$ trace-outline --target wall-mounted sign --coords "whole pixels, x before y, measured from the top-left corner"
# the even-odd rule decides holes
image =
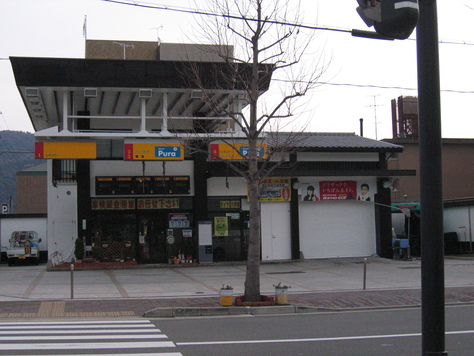
[[[140,198],[138,199],[137,200],[137,208],[140,209],[175,209],[179,208],[179,198]]]
[[[190,214],[184,213],[177,213],[175,214],[169,214],[169,228],[173,229],[184,228],[189,228],[190,226]]]
[[[217,160],[221,159],[230,160],[242,160],[247,158],[249,153],[249,146],[244,144],[211,144],[209,145],[211,157],[209,158],[212,160]],[[260,143],[257,147],[257,158],[263,159],[267,157],[266,150],[266,145]]]
[[[373,194],[375,193],[371,188],[371,184],[364,181],[359,182],[357,181],[322,181],[309,184],[303,186],[302,197],[303,201],[351,200],[369,201],[373,201]]]
[[[179,144],[129,144],[124,144],[124,160],[184,160],[184,146]]]
[[[228,236],[229,225],[228,224],[228,217],[226,216],[224,217],[214,217],[214,236]]]
[[[38,159],[96,159],[97,155],[96,144],[95,142],[35,142],[35,158]]]
[[[136,203],[134,198],[130,199],[124,198],[119,198],[115,199],[91,199],[91,209],[94,210],[134,210],[136,207]]]
[[[260,183],[260,191],[259,189],[260,197],[260,201],[265,202],[287,201],[291,200],[291,179],[283,177],[274,177],[265,179]]]
[[[152,195],[170,194],[177,195],[190,194],[190,176],[157,176],[117,177],[108,177],[96,176],[96,195]]]

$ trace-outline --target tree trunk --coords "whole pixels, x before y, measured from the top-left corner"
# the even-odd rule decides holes
[[[255,178],[250,180],[249,185],[250,207],[249,218],[250,222],[249,233],[248,256],[246,274],[244,300],[250,302],[256,302],[260,301],[260,254],[261,249],[260,228],[261,215],[260,211],[259,192],[259,181],[254,174],[257,170],[256,157],[252,165],[252,160],[250,160],[249,171],[250,175]],[[250,150],[254,149],[256,154],[256,139],[253,143],[249,142]]]

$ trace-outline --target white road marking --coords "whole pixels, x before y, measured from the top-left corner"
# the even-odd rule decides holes
[[[182,353],[161,353],[152,352],[148,353],[121,353],[117,355],[124,356],[152,356],[150,355],[157,356],[155,355],[164,356],[183,356]],[[78,354],[75,353],[72,355],[77,356],[105,356],[105,354],[88,354],[90,353],[84,354]],[[70,356],[73,354],[54,354],[54,356]],[[37,356],[37,354],[24,355],[24,354],[20,356]],[[112,354],[106,354],[110,356]]]
[[[44,326],[36,325],[24,325],[4,327],[0,328],[0,334],[4,330],[20,330],[39,329],[37,328],[46,329],[59,329],[57,330],[70,329],[78,330],[85,329],[90,329],[105,328],[105,329],[124,328],[125,327],[130,329],[137,328],[155,328],[154,324],[146,325],[129,325],[125,324],[119,325],[101,325],[97,324],[91,325],[84,325],[84,324],[76,326],[72,325],[60,325],[62,326],[54,325],[42,325]]]
[[[68,330],[64,330],[61,328],[57,329],[37,330],[27,330],[26,332],[21,330],[12,330],[14,331],[6,330],[2,330],[0,335],[22,335],[26,333],[29,335],[45,335],[52,334],[56,335],[85,334],[104,334],[109,331],[102,329],[92,329],[90,330],[86,329],[82,330],[74,329]],[[133,328],[135,329],[118,329],[110,330],[109,333],[119,334],[123,333],[132,334],[144,334],[161,332],[161,329],[146,328],[148,329]]]
[[[94,324],[99,324],[103,325],[108,324],[115,324],[124,325],[124,321],[112,320],[107,321],[107,320],[100,321],[96,320],[79,320],[77,321],[49,321],[15,322],[0,322],[0,326],[9,325],[13,326],[14,325],[78,325],[85,324],[89,325]],[[145,320],[127,320],[126,323],[128,325],[134,324],[153,325],[149,321]]]
[[[4,351],[20,351],[31,354],[29,356],[37,355],[37,351],[52,351],[67,352],[71,350],[89,350],[94,353],[73,354],[77,356],[104,356],[102,349],[109,356],[111,351],[124,356],[183,356],[178,352],[157,352],[169,348],[176,348],[175,342],[167,341],[160,341],[169,338],[162,331],[149,321],[137,320],[122,321],[69,321],[47,322],[6,322],[0,323],[0,354],[4,354]],[[121,353],[122,350],[136,350],[136,353]],[[70,354],[58,355],[57,356],[70,356]]]
[[[411,333],[409,334],[398,334],[376,335],[357,336],[337,337],[312,338],[298,339],[288,339],[266,340],[258,340],[222,341],[200,342],[176,342],[176,346],[187,346],[210,345],[221,345],[244,344],[274,343],[287,343],[310,342],[335,341],[347,341],[351,340],[374,339],[392,338],[413,337],[420,337],[422,333]],[[474,330],[467,330],[465,331],[458,331],[446,332],[446,335],[465,334],[473,334]]]
[[[137,334],[131,335],[121,335],[104,334],[100,335],[73,335],[63,336],[54,335],[48,336],[38,335],[34,336],[30,335],[18,336],[0,336],[0,341],[42,341],[47,340],[51,341],[60,340],[101,340],[108,339],[119,340],[139,338],[140,339],[167,339],[167,336],[163,334],[149,335],[141,335]]]
[[[99,343],[37,343],[15,344],[0,344],[0,351],[37,350],[49,350],[72,349],[78,350],[81,349],[108,349],[112,350],[121,349],[132,349],[155,348],[175,347],[175,343],[168,341],[161,342],[129,342],[111,343],[107,342]]]

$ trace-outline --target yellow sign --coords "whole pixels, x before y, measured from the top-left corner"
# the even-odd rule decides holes
[[[140,209],[178,209],[179,207],[179,198],[140,198],[138,199],[137,200],[137,208]]]
[[[271,177],[263,180],[260,184],[260,201],[264,201],[268,202],[273,201],[291,201],[291,179],[284,177]]]
[[[214,217],[214,236],[228,236],[228,217]]]
[[[267,178],[261,181],[259,188],[259,194],[261,202],[282,202],[291,200],[291,179],[287,177],[270,177],[272,178]],[[248,191],[249,194],[249,188]]]
[[[35,142],[35,158],[38,159],[96,159],[97,155],[96,146],[96,142]]]
[[[242,160],[247,158],[249,153],[249,144],[210,144],[209,149],[210,147],[211,160],[225,159],[228,160]],[[257,147],[257,158],[262,159],[267,158],[266,145],[260,143]]]
[[[184,160],[184,146],[179,144],[124,144],[124,159],[127,160]]]

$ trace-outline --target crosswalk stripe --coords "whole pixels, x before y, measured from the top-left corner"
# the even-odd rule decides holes
[[[178,352],[165,352],[166,348],[175,348],[177,344],[168,340],[168,337],[149,320],[84,321],[33,322],[0,322],[0,354],[4,354],[5,351],[19,353],[23,356],[34,355],[48,351],[55,353],[55,356],[67,356],[56,354],[73,350],[78,352],[73,352],[75,356],[103,356],[110,355],[112,351],[123,356],[183,356]],[[80,354],[80,350],[88,350],[96,353],[88,353]],[[130,354],[130,350],[137,351]]]
[[[78,326],[70,325],[46,325],[40,326],[36,325],[23,325],[4,327],[0,328],[0,333],[4,330],[22,330],[37,329],[41,327],[41,329],[66,329],[64,328],[77,330],[86,329],[91,329],[104,328],[108,329],[121,328],[125,327],[130,329],[141,328],[155,328],[154,324],[145,325],[147,324],[141,325],[126,325],[128,324],[122,325],[98,325],[100,324],[88,325],[83,324]]]
[[[107,330],[99,329],[81,330],[73,329],[69,330],[65,330],[58,328],[60,329],[34,330],[30,330],[26,331],[20,330],[7,330],[1,331],[1,335],[21,335],[26,333],[28,335],[45,335],[52,334],[56,335],[87,334],[102,334],[107,333]],[[118,329],[110,330],[109,333],[120,334],[144,334],[161,332],[161,330],[156,328],[156,329],[151,328],[143,329]]]
[[[48,341],[63,340],[102,340],[107,339],[120,340],[137,338],[141,339],[165,339],[168,337],[164,334],[148,335],[123,335],[104,334],[100,335],[76,335],[60,336],[56,335],[52,336],[30,336],[32,335],[24,336],[0,336],[0,341],[24,341],[26,340],[31,341],[50,340]]]
[[[97,324],[101,324],[105,325],[112,324],[116,324],[123,325],[125,321],[111,320],[104,320],[100,321],[96,320],[80,320],[76,321],[45,321],[35,322],[36,321],[29,322],[0,322],[0,326],[17,325],[64,325]],[[153,325],[147,320],[127,320],[126,323],[127,325],[136,324]]]
[[[38,343],[16,344],[12,343],[4,344],[0,344],[0,351],[38,350],[45,350],[78,349],[108,349],[112,350],[121,349],[132,349],[155,348],[167,348],[176,347],[174,343],[169,341],[161,341],[159,342],[130,342],[110,343],[106,342],[100,343]]]
[[[182,353],[170,352],[172,353],[161,353],[157,354],[156,352],[152,352],[148,353],[121,353],[118,355],[123,356],[150,356],[152,355],[157,356],[155,355],[164,356],[183,356]],[[92,354],[86,353],[88,354],[80,354],[74,353],[74,356],[106,356],[106,354]],[[54,354],[54,356],[71,356],[71,354]],[[27,355],[24,354],[20,356],[38,356],[37,354],[33,354]],[[107,354],[108,355],[110,356],[112,354]]]

